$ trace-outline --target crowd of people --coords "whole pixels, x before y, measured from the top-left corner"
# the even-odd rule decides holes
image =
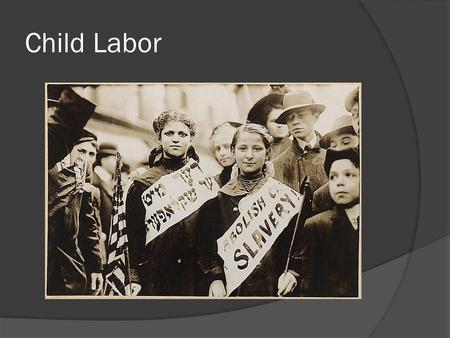
[[[213,128],[210,140],[212,154],[223,169],[214,178],[214,196],[178,220],[149,240],[147,234],[149,230],[148,209],[143,200],[144,194],[164,178],[178,176],[202,166],[194,146],[196,124],[189,114],[175,110],[163,111],[152,123],[160,144],[149,153],[148,165],[131,172],[126,164],[122,165],[123,182],[129,182],[124,189],[126,230],[128,247],[129,294],[142,296],[269,297],[358,297],[360,293],[360,223],[359,86],[342,99],[348,113],[335,119],[330,132],[322,135],[313,128],[327,106],[313,100],[311,93],[301,90],[271,93],[256,102],[249,112],[245,124],[230,120]],[[96,109],[95,105],[79,96],[68,86],[49,86],[48,149],[48,204],[47,295],[103,295],[107,262],[106,252],[111,235],[113,194],[117,147],[110,143],[97,144],[97,136],[83,128]],[[268,214],[265,225],[249,235],[256,245],[252,250],[245,241],[246,255],[237,249],[234,253],[234,261],[239,269],[248,272],[237,282],[231,281],[232,269],[222,251],[238,242],[238,235],[261,220],[258,215],[267,204],[261,196],[276,196],[278,191],[283,192],[282,203],[274,204],[274,212]],[[251,219],[243,225],[239,221],[248,215]]]

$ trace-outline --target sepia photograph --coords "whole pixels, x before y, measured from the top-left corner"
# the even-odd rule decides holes
[[[300,83],[45,83],[46,220],[45,229],[45,299],[312,299],[317,298],[362,299],[361,168],[362,82]]]

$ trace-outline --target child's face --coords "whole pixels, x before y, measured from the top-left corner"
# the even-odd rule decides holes
[[[336,134],[331,136],[330,139],[330,148],[337,150],[341,150],[346,149],[353,147],[357,147],[359,142],[359,138],[356,135],[348,133],[343,133],[345,134]]]
[[[335,203],[339,205],[345,205],[354,203],[359,200],[360,189],[359,178],[360,169],[354,166],[354,165],[349,159],[341,159],[333,162],[330,169],[329,180],[329,187],[331,196]]]
[[[191,144],[191,140],[189,128],[183,123],[178,121],[176,122],[169,122],[161,132],[161,140],[162,148],[166,156],[173,158],[185,157],[188,149]]]
[[[230,145],[234,134],[236,129],[232,127],[225,127],[218,130],[212,139],[212,144],[214,151],[215,158],[219,162],[222,167],[226,167],[230,166],[234,164],[234,157],[231,152]]]
[[[300,111],[295,111],[291,113],[287,119],[287,124],[290,134],[294,137],[299,139],[304,140],[311,135],[314,131],[314,126],[317,121],[319,116],[310,109],[307,108]]]
[[[262,168],[267,157],[267,150],[261,136],[256,133],[242,132],[239,136],[234,149],[233,150],[235,157],[236,163],[239,168],[242,172],[246,174],[257,173],[261,172]]]
[[[282,138],[287,137],[289,133],[287,125],[283,124],[279,124],[275,122],[277,118],[281,115],[282,109],[273,109],[268,115],[266,126],[270,134],[275,138]]]

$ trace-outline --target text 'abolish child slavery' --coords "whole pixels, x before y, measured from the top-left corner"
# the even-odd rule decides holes
[[[70,36],[69,33],[59,33],[55,36],[51,36],[45,33],[32,32],[26,36],[25,43],[28,52],[35,54],[37,53],[50,54],[67,54],[71,53],[78,54],[85,53],[85,37],[83,32],[75,36]],[[153,38],[145,37],[136,38],[128,35],[127,33],[123,33],[121,37],[103,37],[98,33],[94,33],[93,38],[92,51],[97,54],[125,54],[140,53],[144,54],[153,53],[158,53],[158,44],[161,43],[162,37],[157,37]]]

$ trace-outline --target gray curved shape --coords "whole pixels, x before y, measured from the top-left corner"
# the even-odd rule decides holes
[[[12,53],[20,49],[14,48],[5,41],[5,52],[15,56],[11,64],[20,63],[29,81],[23,81],[20,91],[13,91],[5,103],[5,111],[15,111],[17,102],[23,103],[23,111],[35,112],[42,93],[36,90],[43,78],[62,81],[69,79],[84,81],[134,79],[143,80],[143,64],[151,70],[151,79],[156,81],[183,80],[219,80],[235,79],[259,81],[277,80],[286,81],[363,81],[365,109],[364,150],[365,172],[363,185],[369,193],[363,203],[365,217],[363,247],[364,253],[364,299],[356,303],[349,301],[288,301],[267,303],[259,301],[212,302],[206,301],[49,301],[43,300],[43,226],[29,227],[29,236],[23,236],[23,227],[6,227],[8,238],[17,239],[26,250],[17,250],[17,240],[3,241],[2,250],[16,253],[15,260],[3,260],[3,270],[14,272],[14,280],[4,279],[0,280],[2,305],[0,316],[37,318],[126,319],[149,317],[162,318],[206,314],[214,312],[237,310],[241,307],[256,305],[255,307],[227,313],[231,322],[243,314],[259,317],[263,329],[269,324],[265,322],[270,316],[269,308],[282,318],[285,310],[299,312],[310,320],[305,325],[322,327],[323,323],[315,321],[307,312],[312,309],[324,319],[347,312],[349,316],[359,309],[358,305],[376,302],[379,297],[374,288],[365,286],[370,283],[372,272],[387,265],[382,264],[411,250],[416,215],[405,214],[410,210],[418,210],[415,161],[414,136],[411,124],[405,113],[408,105],[396,71],[382,41],[357,1],[328,2],[325,9],[320,1],[302,2],[282,1],[279,6],[284,8],[283,17],[275,17],[273,22],[282,27],[285,34],[280,34],[269,25],[252,26],[243,33],[240,27],[248,27],[247,18],[254,16],[254,3],[229,0],[226,5],[218,3],[222,15],[202,15],[199,21],[185,15],[206,1],[195,2],[180,2],[175,14],[177,25],[167,25],[165,15],[154,15],[152,23],[155,27],[163,27],[170,42],[165,50],[163,67],[161,58],[149,61],[137,58],[132,65],[129,58],[119,56],[115,58],[74,57],[34,58]],[[9,17],[13,18],[31,13],[44,13],[53,20],[32,16],[26,19],[29,25],[21,25],[20,32],[34,25],[50,30],[57,28],[58,10],[44,2],[26,4],[27,13],[23,13],[24,1],[18,0],[8,4]],[[17,215],[21,215],[23,225],[38,224],[44,219],[42,204],[36,202],[27,213],[13,208],[12,202],[6,208],[12,211],[5,215],[5,224],[17,224]],[[376,140],[376,133],[383,129],[383,135],[395,139],[394,128],[399,128],[402,138],[396,146],[403,147],[401,159],[385,150],[392,146],[392,140]],[[387,188],[376,182],[376,176],[386,176],[384,185],[395,190],[406,191],[403,202],[397,205],[394,196],[387,196],[385,205],[378,205]],[[237,60],[236,50],[244,51],[239,59],[244,66],[222,63],[212,69],[205,65],[207,60]],[[32,127],[42,125],[42,118],[37,113],[27,116],[30,129],[22,132],[35,136],[36,132]],[[29,177],[29,164],[16,155],[18,162],[14,169],[17,176]],[[391,124],[387,129],[379,116],[385,113],[385,101],[391,102],[396,114],[389,116]],[[386,159],[412,168],[408,173],[394,167],[388,171],[379,164]],[[216,38],[208,40],[207,54],[202,53],[205,47],[202,35],[206,24],[214,24],[211,29]],[[42,200],[43,183],[39,181],[28,193],[30,200]],[[161,13],[173,14],[173,3],[161,1],[152,6]],[[5,125],[21,125],[23,118],[20,114],[4,114]],[[141,11],[129,17],[135,24],[148,21],[148,12]],[[180,46],[185,46],[192,35],[198,37],[183,56],[180,63]],[[75,5],[71,10],[74,17],[86,17],[86,9]],[[43,146],[29,154],[34,163],[40,162]],[[354,41],[359,35],[364,37],[361,50],[354,50]],[[5,79],[17,79],[14,67],[5,71]],[[102,12],[103,7],[92,1],[89,13]],[[5,188],[17,192],[14,180],[4,180]],[[261,6],[262,17],[272,14],[272,6]],[[98,21],[87,22],[85,27],[98,28]],[[37,169],[36,180],[44,176],[43,169]],[[282,60],[281,64],[269,67],[271,60]],[[398,224],[402,224],[402,231],[389,231]],[[398,279],[384,286],[395,288]],[[296,333],[292,325],[285,323],[287,330]],[[17,266],[17,262],[26,262],[26,269]],[[30,100],[23,100],[23,92],[29,93]],[[11,289],[21,291],[21,298],[13,293]],[[118,62],[125,62],[128,67],[117,67]],[[392,185],[395,181],[388,175],[397,176],[397,186]],[[391,290],[383,290],[386,296],[392,296]],[[223,44],[233,36],[233,44]],[[316,13],[320,13],[320,19],[323,25],[319,25]],[[400,217],[395,212],[399,210],[406,213]],[[73,67],[67,67],[67,61],[73,62]],[[43,139],[41,131],[35,139]],[[391,216],[388,221],[382,212]],[[104,23],[103,30],[111,29]],[[327,312],[328,306],[335,312]],[[380,318],[378,313],[371,318]]]
[[[377,31],[386,46],[386,50],[388,50],[396,69],[406,95],[410,111],[410,116],[412,123],[414,131],[415,137],[415,144],[417,148],[418,154],[419,178],[419,196],[421,195],[420,191],[421,185],[421,174],[419,141],[418,140],[417,129],[413,113],[412,108],[411,102],[407,92],[405,84],[401,74],[397,63],[388,44],[376,22],[373,16],[369,12],[367,5],[367,0],[365,6],[363,1],[361,1],[361,4],[364,8],[367,14]],[[408,254],[406,264],[401,277],[398,285],[394,293],[392,298],[378,322],[368,336],[372,336],[379,326],[383,321],[388,314],[390,309],[391,308],[400,289],[402,283],[405,277],[406,273],[410,260],[410,254]],[[413,250],[418,226],[420,211],[421,204],[419,198],[419,204],[417,208],[416,215],[416,220],[413,238],[410,249],[411,253]]]
[[[411,108],[411,118],[414,122],[419,152],[422,156],[421,180],[421,204],[409,260],[403,277],[393,298],[381,320],[370,334],[376,336],[388,334],[401,335],[428,335],[449,333],[443,327],[448,320],[448,298],[442,307],[442,297],[448,296],[448,283],[441,285],[442,278],[448,281],[448,254],[436,255],[429,261],[429,265],[422,268],[423,272],[417,275],[416,266],[424,261],[416,262],[422,252],[436,246],[435,240],[441,241],[449,233],[448,224],[448,163],[444,157],[437,161],[430,161],[430,154],[448,154],[448,137],[445,142],[435,143],[443,135],[435,136],[448,126],[448,117],[445,119],[446,104],[438,100],[448,95],[448,85],[445,74],[439,66],[448,66],[448,50],[443,53],[437,52],[448,43],[448,2],[399,1],[395,3],[383,1],[363,1],[365,8],[382,36],[399,72],[408,95]],[[422,282],[426,297],[419,286],[417,293],[411,293],[408,286],[423,278]],[[423,311],[422,305],[430,302],[431,294],[442,295],[436,299],[433,306],[429,307],[429,311]],[[433,60],[435,64],[420,63],[420,53],[433,55],[426,60]],[[420,315],[432,320],[418,320],[409,322],[408,318]],[[399,24],[399,17],[408,30],[399,30],[394,28]],[[441,268],[430,273],[424,272],[432,267],[436,268],[442,264]],[[436,100],[430,86],[436,88]],[[414,43],[406,38],[411,36],[415,36]],[[401,297],[410,291],[410,298]],[[410,58],[411,53],[419,54],[414,58]],[[428,25],[416,25],[428,21]],[[427,286],[434,284],[431,291]],[[438,28],[447,27],[447,31]],[[441,313],[446,317],[440,318]]]

